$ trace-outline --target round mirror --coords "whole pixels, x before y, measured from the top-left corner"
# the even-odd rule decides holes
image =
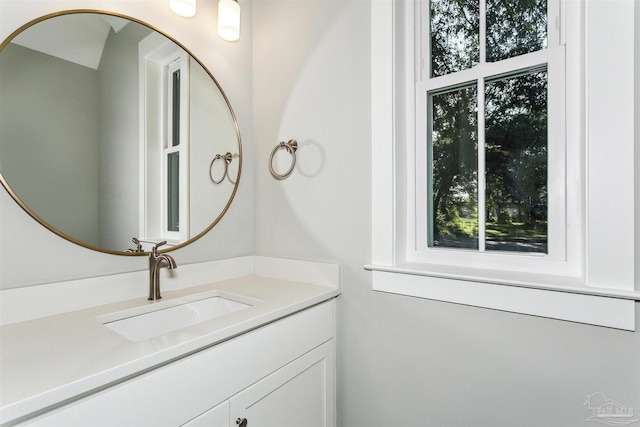
[[[44,226],[66,239],[92,249],[115,254],[141,254],[163,240],[167,242],[166,250],[178,248],[200,237],[212,228],[226,212],[237,190],[241,168],[241,141],[235,116],[223,91],[211,73],[178,42],[136,19],[109,13],[89,11],[70,11],[47,16],[24,25],[0,45],[0,181],[19,205]]]

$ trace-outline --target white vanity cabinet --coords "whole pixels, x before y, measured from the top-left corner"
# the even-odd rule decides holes
[[[204,414],[198,416],[184,425],[184,427],[228,427],[232,425],[230,415],[229,401],[227,400],[204,413]]]
[[[256,426],[267,427],[322,427],[334,425],[333,418],[333,392],[327,388],[333,386],[333,342],[329,341],[297,359],[260,381],[256,383],[186,424],[185,427],[226,427],[243,426],[252,427]]]
[[[193,426],[235,427],[238,419],[247,419],[246,426],[311,427],[329,427],[335,425],[334,300],[330,300],[181,358],[70,402],[37,417],[25,420],[22,425],[47,426]]]

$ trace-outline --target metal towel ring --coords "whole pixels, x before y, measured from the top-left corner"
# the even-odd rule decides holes
[[[272,151],[270,155],[269,162],[269,170],[273,177],[279,180],[282,180],[288,177],[292,172],[295,166],[296,162],[296,151],[298,147],[297,140],[292,139],[287,142],[281,141]],[[292,160],[291,165],[287,172],[283,174],[279,174],[274,170],[273,165],[273,159],[275,154],[278,150],[284,148],[292,156]]]
[[[232,160],[232,154],[228,151],[225,155],[217,154],[213,159],[210,165],[209,173],[211,181],[215,184],[220,184],[228,174],[228,166]],[[220,180],[216,181],[213,177],[212,171],[215,161],[220,159],[223,160],[224,168],[224,172]]]

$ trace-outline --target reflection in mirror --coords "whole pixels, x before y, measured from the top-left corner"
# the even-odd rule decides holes
[[[71,12],[43,18],[8,38],[0,47],[0,175],[3,184],[20,205],[45,226],[71,241],[101,251],[123,254],[132,247],[132,237],[140,238],[144,250],[165,239],[175,248],[182,246],[206,233],[224,215],[236,192],[241,164],[241,145],[236,120],[226,97],[212,75],[178,43],[138,21],[108,14]],[[217,185],[210,180],[210,165],[216,154],[232,153],[225,179]]]

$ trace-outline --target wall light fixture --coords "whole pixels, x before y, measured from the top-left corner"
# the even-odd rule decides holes
[[[175,13],[180,16],[187,17],[193,17],[196,13],[196,0],[169,0],[169,6],[171,10]]]
[[[229,41],[236,41],[239,39],[240,31],[240,7],[237,0],[219,0],[218,7],[218,35],[223,39]]]

